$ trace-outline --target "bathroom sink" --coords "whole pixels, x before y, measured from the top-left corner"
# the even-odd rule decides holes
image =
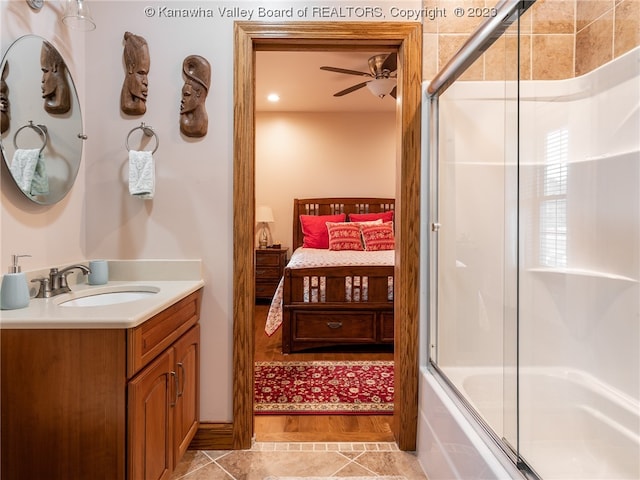
[[[102,306],[111,305],[134,301],[147,298],[158,293],[159,289],[155,287],[147,287],[145,288],[138,288],[126,290],[112,291],[100,291],[92,292],[66,300],[58,304],[60,307],[81,307]]]

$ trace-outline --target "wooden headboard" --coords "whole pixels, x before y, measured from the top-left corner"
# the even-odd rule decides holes
[[[293,250],[303,245],[303,235],[301,225],[299,219],[301,215],[330,215],[343,213],[347,214],[352,213],[377,213],[395,210],[395,199],[390,198],[360,197],[332,197],[328,198],[318,198],[294,199],[293,214]]]

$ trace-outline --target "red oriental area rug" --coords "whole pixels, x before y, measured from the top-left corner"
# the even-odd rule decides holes
[[[279,362],[255,362],[255,387],[254,410],[256,414],[393,414],[394,380],[394,370],[393,361],[319,361]]]

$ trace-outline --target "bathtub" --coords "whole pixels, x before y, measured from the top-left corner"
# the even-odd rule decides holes
[[[555,368],[520,369],[520,454],[538,475],[545,480],[634,480],[640,479],[640,402],[606,385],[587,373],[575,370]],[[473,416],[465,413],[453,392],[438,377],[438,373],[425,368],[422,372],[420,390],[421,394],[420,429],[418,452],[421,463],[430,480],[453,480],[523,478],[506,455],[474,421]],[[504,411],[502,391],[502,369],[470,368],[447,369],[447,376],[488,423],[501,431]]]

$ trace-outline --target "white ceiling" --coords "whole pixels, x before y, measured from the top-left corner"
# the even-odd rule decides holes
[[[367,80],[367,77],[320,70],[320,66],[329,66],[365,72],[369,72],[368,59],[379,52],[305,52],[260,51],[256,53],[256,111],[276,111],[323,112],[340,111],[363,112],[394,112],[396,100],[388,95],[381,99],[375,96],[365,87],[340,97],[333,97],[334,93]],[[267,101],[267,95],[274,92],[280,95],[280,101],[274,104]]]

